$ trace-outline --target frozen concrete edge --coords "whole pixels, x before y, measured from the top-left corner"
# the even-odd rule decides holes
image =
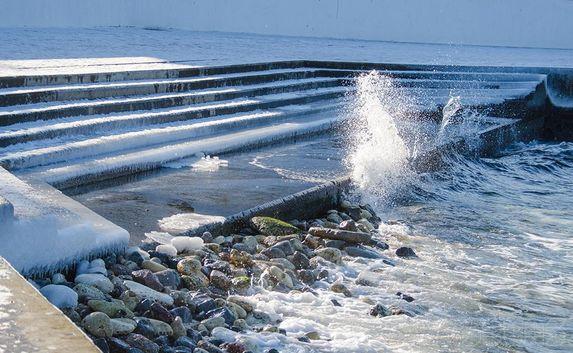
[[[3,314],[0,318],[0,333],[2,346],[7,352],[16,353],[32,352],[93,353],[101,353],[88,337],[59,310],[51,304],[4,259],[0,256],[0,288],[2,288],[2,296],[8,297],[6,301],[0,301],[0,310]]]

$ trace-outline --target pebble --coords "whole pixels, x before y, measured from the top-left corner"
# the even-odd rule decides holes
[[[330,262],[337,264],[341,264],[342,262],[342,254],[340,250],[335,248],[330,248],[326,247],[328,248],[322,248],[315,251],[316,255]]]
[[[81,324],[84,329],[89,333],[97,337],[111,337],[113,333],[111,323],[111,319],[105,314],[101,312],[95,312],[88,315],[83,319]]]
[[[208,329],[206,330],[212,331],[214,328],[219,327],[223,327],[225,324],[225,319],[222,317],[212,317],[214,318],[209,318],[202,321],[200,322]]]
[[[106,300],[107,296],[100,290],[90,285],[81,283],[74,286],[73,289],[78,295],[80,301],[83,302],[94,299],[99,300]]]
[[[131,346],[140,350],[145,353],[159,353],[159,345],[158,345],[147,338],[139,334],[131,333],[125,337],[125,342]]]
[[[115,318],[110,320],[112,331],[112,335],[115,336],[122,335],[126,335],[133,332],[136,327],[136,322],[130,319],[123,319]]]
[[[217,270],[213,270],[210,275],[210,283],[214,286],[226,291],[230,289],[232,287],[232,283],[230,279],[222,272]]]
[[[94,311],[103,312],[111,318],[124,317],[130,318],[134,316],[133,312],[126,307],[124,302],[120,300],[116,299],[112,299],[112,301],[94,300],[88,300],[87,305]]]
[[[146,269],[134,271],[132,273],[133,280],[150,288],[160,292],[164,290],[164,286],[159,280],[157,276],[151,271]]]
[[[112,282],[105,276],[101,274],[91,274],[81,274],[75,277],[75,281],[76,285],[80,283],[90,285],[97,288],[103,292],[109,294],[114,290],[114,286]]]
[[[334,240],[340,240],[352,243],[367,243],[371,241],[371,236],[369,233],[346,231],[347,230],[332,229],[326,228],[312,227],[309,229],[309,233],[317,237],[329,239]]]
[[[72,289],[64,285],[59,285],[51,284],[41,288],[40,293],[47,298],[48,301],[60,309],[67,308],[76,308],[78,304],[78,294]]]
[[[129,289],[137,295],[142,298],[146,298],[157,301],[164,305],[169,306],[173,306],[173,298],[167,294],[161,293],[145,286],[141,284],[129,280],[125,280],[124,283]]]
[[[200,261],[193,257],[186,257],[178,262],[177,265],[177,269],[180,274],[185,275],[190,275],[195,274],[200,272],[202,266]]]
[[[150,260],[147,260],[143,261],[141,266],[143,269],[150,270],[150,271],[155,273],[167,270],[168,268],[163,265],[160,263]]]
[[[359,273],[359,274],[355,282],[358,285],[366,286],[375,287],[379,285],[382,279],[380,275],[377,273],[368,270],[364,270]]]
[[[310,261],[306,255],[299,251],[297,251],[293,253],[292,263],[296,269],[306,269],[310,267]]]
[[[413,297],[407,294],[401,292],[397,292],[396,295],[407,302],[411,302],[415,300]]]
[[[341,283],[335,283],[330,286],[331,291],[332,291],[336,293],[340,293],[347,297],[352,297],[352,293],[351,292],[346,286]]]
[[[173,339],[177,339],[181,337],[186,336],[186,329],[183,324],[182,318],[178,316],[172,321],[171,326],[173,333],[172,335]]]
[[[410,258],[417,257],[417,256],[413,249],[412,249],[408,247],[401,247],[396,250],[396,254],[398,257],[405,258]]]

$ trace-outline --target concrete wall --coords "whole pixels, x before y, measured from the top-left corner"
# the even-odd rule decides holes
[[[72,27],[111,26],[172,27],[204,31],[220,31],[286,35],[396,41],[561,48],[573,49],[573,1],[569,0],[194,0],[1,0],[0,5],[0,27]]]

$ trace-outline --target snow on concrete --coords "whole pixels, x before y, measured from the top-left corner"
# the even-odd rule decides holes
[[[37,274],[44,271],[49,272],[67,267],[86,257],[124,248],[129,240],[129,234],[124,230],[112,224],[81,205],[45,184],[37,182],[25,182],[0,168],[0,194],[12,203],[14,207],[15,218],[13,222],[0,222],[0,255],[7,259],[18,271],[27,274]]]
[[[404,43],[277,36],[267,36],[248,34],[204,32],[171,29],[159,31],[146,30],[140,28],[108,27],[104,28],[64,29],[0,28],[0,75],[22,75],[67,72],[101,72],[131,69],[134,65],[148,69],[164,68],[167,61],[171,65],[205,66],[301,59],[432,64],[534,66],[573,67],[573,50],[537,49]],[[45,59],[58,59],[47,64]],[[99,60],[94,66],[94,57]],[[73,45],[62,45],[62,43],[73,43]],[[104,65],[108,61],[114,65]],[[151,58],[144,61],[142,57]]]

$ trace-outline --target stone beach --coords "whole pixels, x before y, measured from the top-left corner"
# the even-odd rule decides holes
[[[345,284],[334,279],[333,272],[349,258],[383,258],[384,251],[395,251],[398,257],[412,258],[416,256],[411,248],[390,249],[377,230],[380,220],[369,205],[361,205],[344,200],[337,209],[328,211],[324,218],[284,221],[269,217],[252,217],[249,227],[235,234],[215,237],[208,232],[196,237],[173,237],[171,244],[162,244],[150,239],[122,254],[112,254],[104,258],[83,261],[67,273],[57,273],[48,278],[29,279],[46,297],[84,331],[104,353],[212,353],[279,352],[274,348],[259,347],[257,341],[249,338],[248,332],[273,335],[288,333],[279,328],[280,320],[258,309],[252,294],[262,289],[288,293],[294,291],[316,293],[313,288],[319,281],[333,292],[345,297],[352,297],[353,293]],[[405,310],[378,302],[372,302],[370,311],[363,314],[379,317],[404,314],[414,316]],[[378,286],[381,280],[376,272],[363,271],[357,278],[356,285]],[[293,337],[303,343],[322,339],[316,331]],[[398,291],[397,296],[408,302],[416,299]],[[341,306],[337,300],[332,299],[333,306]]]

